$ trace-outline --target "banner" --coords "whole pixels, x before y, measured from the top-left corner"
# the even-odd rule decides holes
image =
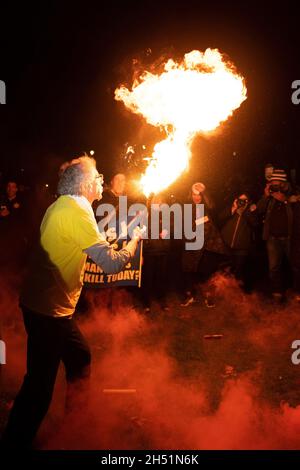
[[[102,269],[88,257],[86,263],[84,275],[84,287],[89,288],[99,288],[115,286],[141,286],[142,249],[143,242],[142,240],[139,244],[134,257],[130,259],[129,263],[125,266],[123,270],[116,274],[110,274],[104,273]],[[108,240],[111,245],[117,250],[121,249],[127,244],[127,240],[118,240],[112,241]]]

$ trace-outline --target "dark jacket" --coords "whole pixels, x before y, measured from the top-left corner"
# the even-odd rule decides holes
[[[160,236],[164,227],[163,228],[162,221],[162,213],[160,210],[158,215],[159,227],[157,227],[159,234],[159,238],[154,239],[153,237],[157,235],[151,232],[152,213],[149,209],[148,218],[148,238],[144,240],[143,249],[145,255],[151,255],[155,256],[164,255],[168,254],[170,247],[170,233],[168,233],[167,238],[163,238]]]
[[[260,200],[257,205],[257,210],[259,215],[263,216],[263,240],[268,240],[270,236],[270,224],[271,214],[274,207],[276,203],[276,199],[271,196],[263,196]],[[291,203],[287,202],[286,207],[288,222],[288,235],[290,238],[292,234],[293,218],[293,212],[291,207]]]
[[[255,229],[258,224],[258,218],[257,211],[252,212],[247,208],[240,214],[236,211],[233,215],[231,212],[231,206],[224,210],[220,217],[220,223],[222,224],[221,233],[223,239],[226,245],[229,249],[245,251],[249,251],[253,244],[255,236]]]
[[[204,223],[204,244],[201,250],[188,250],[184,249],[182,256],[182,268],[184,272],[197,272],[199,263],[203,255],[204,250],[215,253],[220,254],[226,254],[226,247],[223,241],[219,231],[217,227],[212,218],[210,211],[204,205],[204,217],[207,217],[208,220]],[[193,211],[193,220],[195,221],[196,217],[195,213]],[[192,210],[195,211],[195,205]],[[185,240],[190,242],[193,240]],[[195,230],[195,227],[192,228]]]

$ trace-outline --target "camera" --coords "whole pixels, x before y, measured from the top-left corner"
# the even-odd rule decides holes
[[[244,199],[238,198],[237,203],[238,207],[245,207],[249,202],[249,200],[248,199]]]
[[[288,188],[286,184],[271,184],[269,188],[270,193],[279,192],[284,194],[288,192]]]

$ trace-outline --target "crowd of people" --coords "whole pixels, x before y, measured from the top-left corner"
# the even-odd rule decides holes
[[[31,448],[39,428],[49,408],[60,362],[65,366],[67,386],[65,407],[66,415],[79,409],[87,409],[89,402],[89,381],[91,366],[91,351],[73,316],[82,290],[82,280],[87,256],[106,273],[119,273],[133,260],[141,244],[143,232],[138,226],[134,229],[131,240],[126,242],[120,250],[116,250],[99,231],[96,218],[98,201],[109,202],[118,210],[119,198],[126,193],[126,177],[122,174],[116,174],[103,195],[103,175],[98,173],[95,160],[84,156],[65,163],[60,170],[57,191],[58,196],[44,214],[20,294],[20,303],[27,335],[27,372],[9,415],[8,421],[0,442],[2,448]],[[176,224],[170,225],[170,237],[166,233],[166,229],[162,226],[159,237],[144,239],[144,259],[141,295],[144,308],[149,311],[154,300],[158,301],[163,309],[168,309],[168,292],[174,271],[179,273],[176,290],[186,294],[181,304],[184,309],[197,300],[199,289],[213,274],[221,269],[230,269],[244,289],[248,289],[247,271],[249,259],[255,260],[257,272],[259,252],[259,241],[265,247],[268,259],[269,274],[272,296],[275,302],[283,302],[286,288],[284,270],[290,266],[295,298],[300,301],[299,277],[300,265],[300,233],[299,226],[300,194],[289,184],[287,174],[284,170],[268,166],[264,192],[256,204],[244,188],[233,196],[228,206],[219,212],[204,183],[198,182],[193,184],[186,202],[190,202],[193,209],[192,220],[195,226],[200,221],[204,226],[204,244],[196,250],[184,250],[184,240],[174,237]],[[30,251],[30,238],[34,236],[35,223],[31,229],[25,228],[27,219],[23,214],[30,214],[25,200],[19,196],[17,183],[11,180],[7,183],[1,205],[0,218],[1,236],[6,235],[5,249],[12,257],[11,250],[25,236],[26,251]],[[155,206],[159,220],[164,221],[160,216],[166,195],[153,195],[147,202]],[[208,308],[214,305],[213,291],[206,290],[202,295]],[[11,231],[19,236],[15,241],[11,235]]]
[[[171,222],[171,233],[165,233],[164,227],[160,226],[160,235],[158,239],[152,239],[150,230],[143,249],[142,288],[137,296],[145,312],[150,312],[153,302],[157,302],[164,311],[170,309],[167,299],[170,291],[175,291],[180,295],[182,308],[187,307],[198,301],[203,301],[207,307],[213,306],[215,301],[212,288],[202,288],[215,272],[222,271],[235,277],[246,292],[263,287],[275,302],[280,303],[286,299],[287,289],[300,301],[300,189],[290,183],[286,171],[268,163],[265,167],[265,184],[261,188],[261,197],[254,199],[247,187],[231,188],[224,195],[223,204],[217,204],[208,187],[199,181],[192,185],[186,198],[176,202],[192,204],[194,210],[193,219],[195,223],[199,218],[197,211],[197,204],[204,204],[204,246],[197,250],[185,250],[185,239],[176,239],[174,235],[174,227]],[[1,198],[0,221],[0,234],[2,246],[8,248],[1,251],[1,265],[26,264],[26,255],[34,244],[34,240],[39,232],[39,223],[47,206],[54,201],[48,193],[42,197],[39,189],[39,202],[33,193],[30,198],[26,192],[20,191],[16,180],[12,179],[6,182]],[[93,203],[93,208],[97,222],[99,222],[96,212],[99,204],[108,203],[114,206],[118,217],[119,197],[126,195],[130,197],[130,185],[124,173],[117,173],[106,187],[101,200]],[[161,210],[162,204],[167,203],[171,205],[174,201],[174,196],[164,193],[151,196],[147,203],[160,212],[159,219],[162,225]],[[268,273],[269,282],[263,276]],[[146,202],[140,197],[139,202]],[[147,222],[151,228],[151,220]]]
[[[185,239],[179,240],[174,237],[174,226],[170,234],[166,237],[164,226],[160,226],[160,236],[157,240],[151,237],[151,220],[148,220],[149,231],[148,238],[144,242],[141,299],[146,312],[150,311],[152,302],[156,300],[165,311],[169,309],[167,298],[170,290],[175,290],[182,297],[181,306],[186,307],[202,299],[206,306],[211,307],[215,302],[213,288],[200,289],[216,271],[224,271],[236,277],[245,292],[250,292],[255,288],[262,288],[268,292],[275,303],[282,303],[286,298],[286,293],[289,288],[298,302],[300,299],[300,192],[298,186],[290,184],[286,171],[268,163],[265,167],[265,180],[261,189],[262,195],[255,201],[247,188],[232,189],[225,196],[225,207],[218,207],[208,189],[202,182],[196,182],[191,186],[188,197],[180,203],[191,203],[194,209],[193,220],[198,221],[197,204],[204,204],[204,246],[198,250],[185,250]],[[101,203],[108,202],[118,210],[119,197],[127,194],[126,185],[126,178],[124,174],[116,174],[112,179],[110,186],[103,194],[103,199],[95,205],[94,210]],[[148,202],[159,211],[164,203],[173,204],[172,196],[161,194],[152,196]],[[262,275],[268,272],[269,282]]]

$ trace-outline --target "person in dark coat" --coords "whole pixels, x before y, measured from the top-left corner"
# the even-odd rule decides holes
[[[102,228],[103,220],[110,220],[110,216],[115,218],[118,225],[120,201],[120,197],[126,196],[127,183],[125,174],[121,173],[115,173],[112,178],[109,185],[106,186],[101,199],[93,202],[92,206],[98,226],[101,231],[110,243],[118,237],[119,233],[116,226],[112,226],[110,230],[107,230],[107,226],[103,227]],[[114,294],[117,288],[116,286],[108,286],[102,289],[100,295],[97,292],[99,300],[108,308],[111,313],[115,311],[113,303]],[[109,204],[115,209],[111,213],[104,216],[99,216],[98,207],[105,204]],[[79,310],[84,311],[88,311],[87,305],[88,305],[85,288],[83,289],[79,304]],[[125,289],[130,292],[130,285]]]
[[[170,235],[162,226],[162,218],[161,207],[163,200],[161,195],[155,195],[150,200],[148,204],[151,209],[148,222],[148,239],[144,239],[143,254],[142,281],[142,301],[145,312],[150,313],[153,301],[157,301],[160,306],[163,310],[169,310],[166,299],[169,281],[168,278],[168,263],[170,247]],[[157,231],[158,238],[154,238],[154,234],[152,231],[152,217],[156,210],[159,212],[158,217],[159,226]]]
[[[98,223],[97,213],[97,209],[99,205],[107,204],[111,204],[115,208],[116,214],[116,218],[118,218],[119,208],[119,197],[126,195],[126,176],[122,173],[118,173],[113,176],[110,183],[110,186],[105,189],[103,193],[103,197],[100,203],[98,200],[93,203],[93,209]]]
[[[245,267],[249,254],[253,248],[255,236],[255,229],[258,224],[258,219],[256,205],[251,202],[250,195],[247,193],[243,193],[233,200],[233,204],[225,209],[220,216],[221,230],[221,234],[227,248],[232,270],[237,279],[245,283]]]
[[[184,250],[182,256],[182,268],[184,275],[184,280],[185,298],[181,306],[187,307],[196,301],[197,293],[197,284],[206,282],[219,268],[223,260],[226,253],[226,248],[219,231],[213,219],[212,214],[214,205],[207,192],[205,185],[202,183],[195,183],[192,187],[189,199],[193,204],[193,218],[195,225],[199,219],[200,214],[197,214],[197,204],[204,204],[204,217],[201,221],[204,225],[204,244],[202,248],[198,250]],[[213,306],[212,294],[206,293],[203,298],[207,306]]]
[[[266,243],[269,265],[269,275],[271,283],[272,295],[276,302],[281,302],[284,297],[284,285],[282,272],[283,258],[290,259],[290,245],[293,223],[293,213],[289,198],[290,185],[287,180],[287,175],[283,169],[274,169],[272,176],[265,188],[264,194],[257,205],[258,212],[263,218],[263,239]]]

